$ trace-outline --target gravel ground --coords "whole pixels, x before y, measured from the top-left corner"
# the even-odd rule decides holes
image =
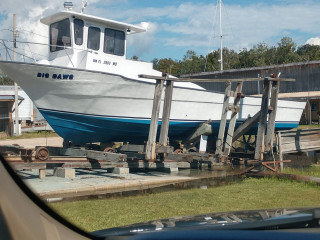
[[[22,139],[4,140],[0,140],[0,145],[10,145],[17,144],[23,147],[28,148],[35,148],[35,146],[49,146],[62,147],[63,141],[64,140],[60,137],[49,137],[47,138],[34,138]]]

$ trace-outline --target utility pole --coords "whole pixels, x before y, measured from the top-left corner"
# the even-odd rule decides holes
[[[17,83],[14,83],[15,95],[15,134],[16,136],[20,135],[19,132],[19,117],[18,94],[18,87]],[[17,33],[16,28],[16,14],[13,14],[13,39],[14,59],[15,63],[17,61],[16,44]]]
[[[220,70],[223,71],[223,55],[222,40],[222,36],[223,38],[222,33],[222,0],[219,0],[219,15],[220,31],[220,61],[219,59],[220,63]]]

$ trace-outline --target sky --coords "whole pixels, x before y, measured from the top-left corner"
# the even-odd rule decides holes
[[[188,50],[193,50],[199,55],[204,55],[219,48],[219,17],[218,0],[93,0],[88,0],[88,5],[84,13],[139,25],[148,26],[146,33],[132,35],[128,37],[127,57],[138,56],[140,60],[150,61],[155,58],[171,58],[177,60],[181,60]],[[320,43],[320,20],[319,16],[320,0],[231,0],[222,0],[222,18],[223,46],[238,52],[245,48],[250,49],[255,45],[263,42],[270,46],[274,46],[284,37],[291,37],[298,46],[307,43]],[[17,14],[17,26],[19,33],[18,40],[47,43],[48,28],[39,22],[41,18],[62,10],[64,1],[56,0],[0,0],[0,39],[12,39],[12,13]],[[43,46],[36,50],[42,53],[36,58],[45,58],[48,50]],[[74,11],[79,11],[81,4],[81,0],[73,1]],[[0,44],[0,51],[2,58],[6,56],[3,45]],[[9,47],[11,43],[7,43]]]

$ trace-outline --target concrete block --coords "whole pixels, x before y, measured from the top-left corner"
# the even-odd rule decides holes
[[[65,178],[72,179],[76,178],[75,177],[75,169],[70,168],[66,168],[56,167],[54,170],[54,176]]]
[[[201,153],[205,153],[207,148],[207,146],[208,136],[206,135],[201,135],[200,137],[199,152]]]
[[[168,168],[168,169],[170,173],[178,173],[179,170],[178,167],[170,167],[172,168]]]
[[[129,174],[129,168],[124,168],[116,167],[118,168],[114,168],[112,173],[115,174]]]
[[[46,169],[39,169],[39,177],[40,179],[44,179],[46,176]]]

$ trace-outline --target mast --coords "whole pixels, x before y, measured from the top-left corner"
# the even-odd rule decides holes
[[[223,71],[223,55],[222,40],[222,0],[219,0],[219,16],[220,32],[220,61],[219,59],[220,65],[220,70]]]

